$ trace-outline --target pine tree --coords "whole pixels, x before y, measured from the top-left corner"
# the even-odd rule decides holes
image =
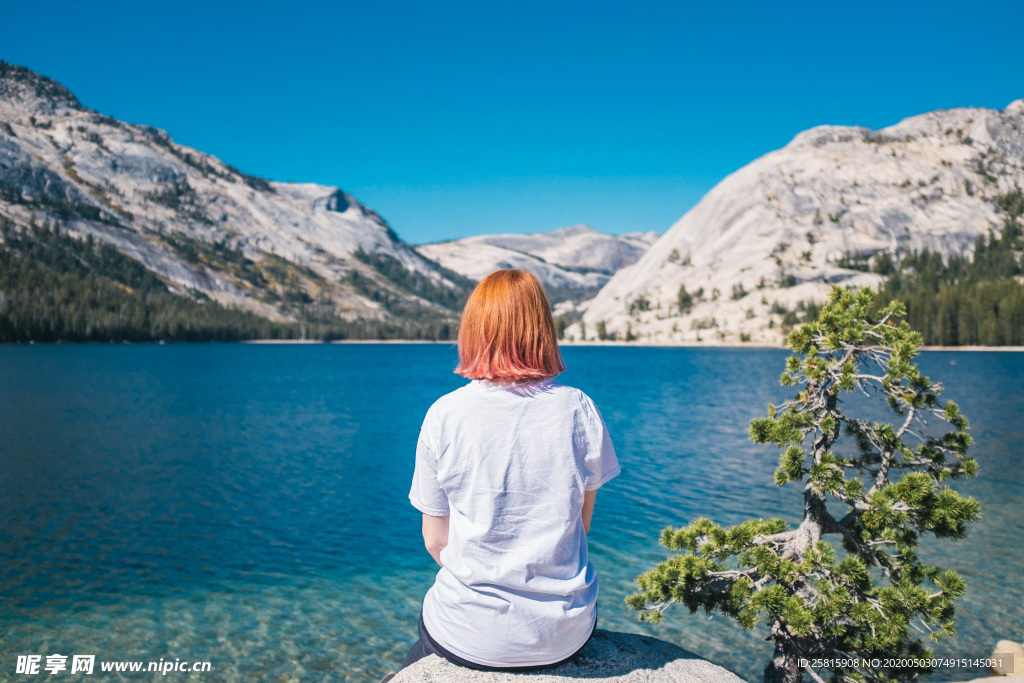
[[[799,387],[796,397],[778,406],[768,405],[768,416],[750,421],[750,438],[757,443],[772,443],[783,450],[775,478],[776,485],[803,481],[803,521],[792,529],[782,519],[750,520],[727,529],[701,517],[681,529],[665,528],[660,543],[678,553],[636,579],[640,590],[626,600],[643,620],[658,621],[673,603],[731,616],[746,630],[766,620],[776,648],[763,676],[766,683],[797,683],[807,674],[820,683],[830,670],[832,681],[911,681],[930,670],[928,666],[886,667],[887,658],[927,657],[930,652],[915,632],[929,633],[933,641],[954,633],[955,600],[965,591],[965,583],[956,573],[928,565],[915,550],[923,534],[956,540],[979,515],[979,503],[947,487],[948,479],[975,476],[978,464],[968,456],[968,423],[953,401],[940,402],[941,386],[920,373],[914,361],[922,337],[902,321],[904,306],[895,300],[874,314],[874,291],[834,288],[816,320],[791,331],[786,342],[793,352],[780,379],[783,385]],[[851,414],[840,394],[855,391],[888,404],[897,424],[876,422]],[[833,665],[814,670],[813,659],[831,660]]]

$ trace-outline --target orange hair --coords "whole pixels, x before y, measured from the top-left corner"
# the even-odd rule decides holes
[[[509,269],[495,271],[483,279],[472,292],[464,308],[458,334],[459,364],[454,372],[470,379],[519,380],[553,377],[566,369],[560,353],[550,306],[543,287],[534,275],[521,270]]]

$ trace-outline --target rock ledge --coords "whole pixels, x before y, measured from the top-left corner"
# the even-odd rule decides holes
[[[579,656],[572,661],[552,669],[527,673],[481,672],[459,667],[433,655],[417,662],[397,674],[390,683],[566,683],[566,679],[584,679],[591,683],[742,683],[742,679],[727,670],[677,646],[655,638],[639,635],[598,630]]]

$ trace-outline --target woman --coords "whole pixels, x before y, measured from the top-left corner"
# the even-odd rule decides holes
[[[418,441],[410,501],[423,515],[423,538],[428,551],[441,568],[425,598],[419,622],[419,637],[404,665],[435,653],[459,665],[482,670],[531,670],[560,664],[581,650],[595,629],[598,581],[588,558],[587,540],[597,489],[621,471],[597,406],[582,392],[551,379],[564,370],[551,313],[543,288],[533,275],[519,270],[499,270],[481,280],[465,306],[458,334],[459,364],[455,372],[473,381],[440,399],[427,412]]]

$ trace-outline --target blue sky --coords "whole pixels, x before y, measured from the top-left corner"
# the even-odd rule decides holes
[[[385,216],[403,239],[415,243],[493,232],[534,232],[583,222],[609,234],[643,230],[664,231],[724,176],[764,153],[782,146],[801,130],[824,123],[882,126],[931,109],[965,106],[1002,107],[1024,95],[1024,1],[875,3],[491,2],[234,3],[204,2],[151,3],[5,2],[0,6],[0,59],[28,66],[67,85],[85,105],[117,118],[167,129],[175,140],[213,154],[248,172],[277,180],[309,181],[340,186]]]

